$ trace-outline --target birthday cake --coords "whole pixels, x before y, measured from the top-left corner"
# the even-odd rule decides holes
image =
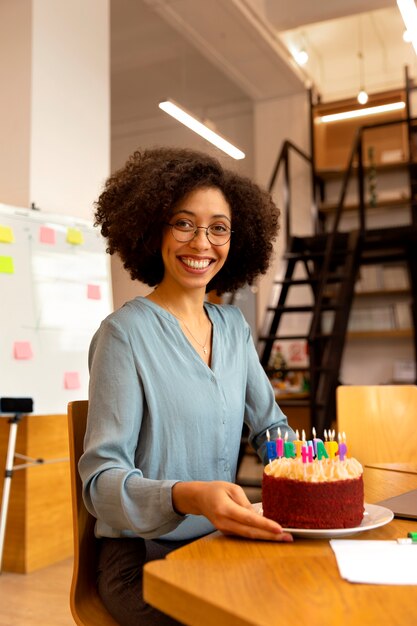
[[[352,528],[359,525],[363,519],[364,505],[363,467],[355,458],[346,456],[346,445],[344,444],[343,455],[338,453],[338,444],[334,441],[328,452],[321,441],[318,448],[307,445],[306,441],[299,441],[303,445],[296,447],[292,441],[293,449],[291,453],[270,460],[264,469],[262,487],[262,504],[264,516],[277,521],[283,528],[328,529]]]

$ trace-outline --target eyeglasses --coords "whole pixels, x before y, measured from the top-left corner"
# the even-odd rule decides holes
[[[179,242],[190,242],[197,234],[199,229],[203,229],[209,242],[213,245],[218,246],[222,246],[229,242],[233,231],[227,226],[221,223],[216,223],[207,227],[201,226],[197,226],[191,221],[185,219],[181,219],[173,223],[164,223],[168,226],[170,226],[172,234],[175,240]]]

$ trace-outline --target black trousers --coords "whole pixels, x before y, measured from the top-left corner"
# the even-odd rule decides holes
[[[189,543],[189,541],[178,542],[157,540],[146,540],[139,538],[116,539],[102,538],[99,542],[99,553],[97,575],[98,592],[108,611],[121,626],[173,626],[181,623],[149,605],[144,601],[142,586],[144,564],[150,561],[163,558],[173,550]]]

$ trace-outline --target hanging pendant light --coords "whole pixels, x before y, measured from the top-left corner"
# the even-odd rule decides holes
[[[365,105],[368,101],[368,95],[364,87],[364,65],[363,52],[362,29],[362,25],[361,18],[359,18],[359,50],[358,54],[359,62],[360,84],[359,92],[357,96],[357,100],[360,105]]]

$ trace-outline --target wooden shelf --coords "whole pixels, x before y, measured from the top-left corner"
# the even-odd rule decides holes
[[[347,333],[347,338],[352,340],[361,339],[398,339],[413,338],[413,329],[391,329],[389,330],[361,331],[352,331]]]
[[[347,165],[357,131],[359,127],[391,121],[400,121],[406,119],[406,109],[378,114],[367,117],[360,117],[325,123],[320,121],[321,116],[330,114],[362,109],[354,98],[340,101],[316,104],[313,109],[315,156],[316,167],[319,172],[343,170]],[[409,159],[407,128],[405,123],[367,129],[363,131],[363,158],[366,163],[368,159],[368,149],[373,148],[373,157],[376,163],[382,164],[386,152],[395,152],[400,156],[400,160],[405,162]],[[405,100],[405,91],[400,89],[370,95],[367,107],[376,106]],[[388,165],[396,167],[398,162]]]
[[[277,401],[288,400],[304,400],[309,398],[309,394],[308,392],[280,393],[275,392],[275,397]]]
[[[393,171],[403,170],[409,167],[413,162],[403,160],[390,163],[381,163],[375,164],[375,168],[377,173],[381,173]],[[316,172],[318,176],[325,180],[336,180],[341,178],[344,176],[346,169],[344,168],[330,168],[326,169],[321,169]],[[357,176],[357,166],[354,166],[352,176]],[[369,172],[371,168],[368,164],[364,168],[365,173]]]
[[[399,198],[377,202],[375,206],[369,204],[365,204],[365,208],[368,212],[368,210],[374,210],[398,207],[398,208],[403,207],[409,206],[411,203],[411,197],[405,197],[403,198]],[[330,213],[334,212],[338,208],[338,204],[323,204],[318,207],[319,212],[326,213]],[[343,211],[359,211],[359,204],[350,204],[343,207]]]
[[[371,291],[361,292],[355,292],[354,297],[357,298],[365,298],[384,297],[389,296],[387,297],[410,296],[410,290],[405,288],[403,289],[383,289]]]

